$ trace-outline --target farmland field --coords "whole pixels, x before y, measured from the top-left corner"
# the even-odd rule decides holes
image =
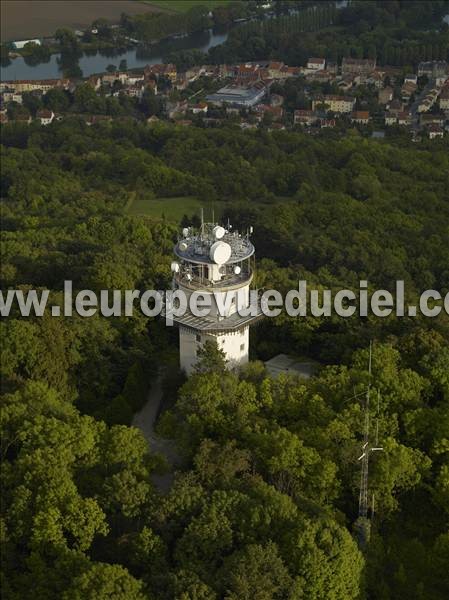
[[[164,2],[147,3],[135,0],[72,0],[68,2],[64,0],[1,0],[1,41],[20,40],[35,37],[52,36],[58,27],[83,28],[91,24],[95,19],[104,18],[111,22],[118,22],[122,12],[133,15],[148,12],[160,11],[163,7]],[[173,4],[180,4],[178,1]]]
[[[232,0],[141,0],[145,3],[153,6],[158,8],[162,8],[168,10],[172,10],[177,12],[181,12],[186,11],[197,5],[205,6],[211,9],[221,5],[225,4]]]
[[[223,210],[223,205],[215,203],[212,207],[212,203],[202,202],[194,197],[173,197],[169,198],[145,199],[137,199],[130,205],[127,211],[129,215],[148,215],[153,217],[160,218],[164,215],[167,220],[179,222],[186,213],[189,217],[195,214],[200,215],[201,207],[203,207],[205,219],[210,220],[213,208],[215,212],[215,219],[219,218]]]

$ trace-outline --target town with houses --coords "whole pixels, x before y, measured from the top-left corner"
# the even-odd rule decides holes
[[[137,106],[146,93],[153,94],[161,100],[162,109],[158,114],[142,115],[150,125],[166,119],[187,127],[201,119],[205,125],[215,126],[232,119],[243,129],[253,129],[262,125],[276,131],[296,127],[313,134],[325,128],[365,128],[372,137],[382,137],[393,128],[408,130],[413,140],[441,138],[449,132],[449,64],[444,61],[420,62],[415,72],[404,72],[403,68],[377,65],[375,59],[343,58],[341,65],[319,57],[311,57],[303,67],[292,67],[278,61],[267,61],[230,65],[200,65],[179,71],[174,64],[152,64],[139,71],[115,71],[77,80],[68,79],[3,81],[0,85],[0,108],[1,122],[16,121],[29,123],[36,121],[43,125],[72,116],[74,112],[56,113],[50,108],[40,108],[34,115],[26,111],[11,111],[11,107],[21,106],[26,92],[42,100],[50,89],[61,89],[73,95],[78,86],[88,84],[98,95],[119,97],[123,95],[135,99]],[[293,81],[302,95],[303,101],[297,107],[286,101],[286,89]],[[111,120],[112,116],[105,114],[85,114],[80,115],[90,125],[99,121]]]

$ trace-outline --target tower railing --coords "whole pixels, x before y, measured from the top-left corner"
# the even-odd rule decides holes
[[[242,287],[250,284],[253,278],[253,273],[250,268],[249,271],[245,273],[225,275],[223,278],[217,281],[212,281],[197,274],[191,274],[189,278],[187,273],[177,273],[174,277],[176,283],[186,288],[198,291],[199,289],[216,290],[223,288]]]

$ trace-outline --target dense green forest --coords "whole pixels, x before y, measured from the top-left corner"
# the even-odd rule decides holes
[[[334,3],[321,2],[317,7],[308,7],[308,3],[299,3],[297,13],[279,14],[273,19],[251,21],[232,30],[226,43],[211,49],[208,53],[214,62],[234,62],[238,60],[257,60],[269,58],[280,59],[291,65],[304,65],[310,56],[323,56],[329,60],[338,61],[347,56],[376,58],[380,65],[415,66],[421,60],[449,60],[449,26],[442,21],[449,9],[447,1],[378,1],[362,0],[348,3],[347,7],[336,10]]]
[[[21,318],[15,313],[1,323],[2,427],[2,581],[4,598],[212,600],[357,600],[442,600],[449,596],[449,316],[432,319],[280,317],[266,320],[252,331],[253,361],[238,373],[226,372],[221,354],[210,350],[188,381],[175,374],[176,331],[136,312],[132,318]],[[357,289],[359,279],[368,279],[370,287],[394,290],[394,281],[404,279],[409,300],[427,288],[449,292],[449,156],[447,139],[413,145],[401,139],[367,140],[355,132],[342,139],[331,132],[317,138],[295,132],[243,131],[231,125],[219,129],[187,128],[162,123],[152,127],[124,118],[90,127],[75,118],[47,126],[11,124],[2,127],[2,289],[50,289],[53,299],[60,299],[64,280],[72,278],[74,289],[165,289],[170,283],[170,262],[179,222],[127,215],[129,202],[192,196],[216,206],[238,229],[253,225],[257,257],[256,286],[284,290],[296,287],[299,278],[321,287]],[[360,448],[363,430],[363,405],[358,396],[368,385],[368,341],[374,340],[372,387],[380,392],[379,437],[385,451],[371,460],[370,485],[377,499],[371,541],[364,554],[359,550],[352,526],[357,518]],[[152,478],[165,467],[138,429],[128,426],[158,371],[169,375],[165,383],[165,408],[159,422],[160,433],[175,439],[183,460],[169,493],[161,494]],[[261,361],[285,351],[317,359],[323,367],[311,380],[268,376]]]

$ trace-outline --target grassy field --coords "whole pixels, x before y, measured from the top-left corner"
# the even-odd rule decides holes
[[[196,197],[173,197],[169,198],[158,198],[153,200],[139,199],[135,200],[127,209],[128,214],[133,215],[148,215],[153,217],[160,218],[164,215],[167,220],[179,222],[186,213],[189,217],[195,214],[200,215],[201,207],[204,209],[204,216],[206,220],[211,220],[212,216],[212,209],[214,209],[215,215],[215,219],[218,219],[223,211],[224,205],[215,203],[214,207],[209,202],[200,202]]]
[[[209,7],[207,8],[212,9],[220,5],[225,4],[232,0],[141,0],[148,4],[160,8],[168,10],[172,10],[178,12],[183,12],[188,10],[195,6],[199,5]]]

